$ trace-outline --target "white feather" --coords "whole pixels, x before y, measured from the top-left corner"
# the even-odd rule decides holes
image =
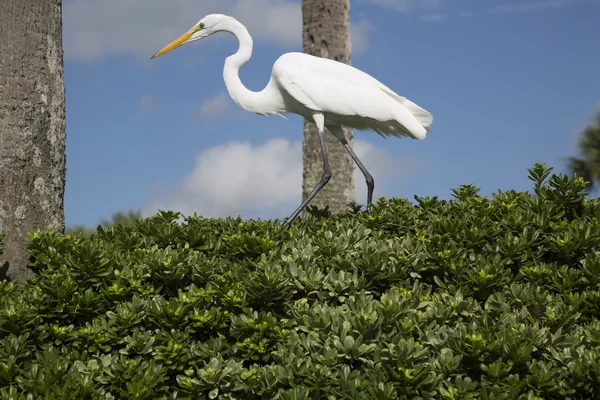
[[[282,92],[288,111],[300,114],[310,119],[311,111],[319,111],[325,115],[325,125],[348,126],[361,130],[373,130],[382,135],[408,135],[417,139],[424,139],[427,131],[430,131],[433,118],[430,113],[405,98],[400,96],[371,76],[347,64],[302,53],[288,53],[283,55],[275,62],[272,73],[272,80]]]

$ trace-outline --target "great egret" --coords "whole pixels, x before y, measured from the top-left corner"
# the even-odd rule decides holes
[[[367,200],[367,210],[371,206],[374,187],[373,178],[351,148],[343,135],[342,125],[360,130],[373,130],[381,135],[408,136],[421,141],[431,129],[433,119],[431,114],[407,99],[400,96],[371,76],[347,64],[296,52],[284,54],[274,63],[270,80],[261,92],[253,92],[245,87],[239,77],[239,70],[252,58],[253,40],[244,25],[232,17],[220,14],[212,14],[206,16],[186,32],[151,57],[156,58],[178,47],[222,31],[232,33],[239,41],[238,51],[226,59],[223,73],[226,86],[230,96],[239,106],[247,111],[262,115],[282,115],[288,113],[295,113],[315,123],[318,129],[323,159],[324,173],[320,182],[288,219],[283,226],[290,224],[319,191],[326,185],[331,176],[324,136],[326,128],[339,139],[365,177],[368,189]]]

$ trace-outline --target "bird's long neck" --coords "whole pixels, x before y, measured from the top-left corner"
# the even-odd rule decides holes
[[[254,92],[245,87],[241,81],[239,75],[239,69],[248,62],[252,55],[253,41],[245,26],[233,18],[227,30],[237,37],[239,44],[238,51],[233,55],[227,58],[225,62],[224,73],[224,80],[230,96],[239,106],[248,111],[261,113],[265,110],[271,107],[269,96],[265,96],[263,92]]]

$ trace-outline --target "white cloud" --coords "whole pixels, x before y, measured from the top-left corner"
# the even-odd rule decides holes
[[[145,208],[146,215],[155,213],[157,209],[169,209],[191,214],[195,211],[206,217],[219,217],[243,215],[255,215],[265,210],[275,215],[284,213],[300,199],[301,193],[300,181],[302,172],[301,142],[292,143],[285,139],[273,139],[261,145],[254,146],[247,142],[232,142],[206,150],[199,154],[194,168],[169,195],[150,200]]]
[[[351,31],[351,35],[352,55],[359,55],[363,53],[368,49],[369,45],[369,34],[372,28],[371,24],[366,20],[362,20],[355,23],[351,23],[350,27]]]
[[[430,14],[425,14],[421,16],[421,19],[425,21],[432,22],[440,22],[446,20],[447,18],[445,15],[437,13],[428,13]]]
[[[89,61],[113,55],[131,55],[149,57],[158,49],[178,36],[207,14],[214,13],[224,13],[234,16],[246,25],[255,38],[286,47],[297,46],[301,43],[301,10],[298,2],[287,0],[180,0],[167,2],[163,0],[65,0],[63,8],[65,56],[69,59],[81,61]]]
[[[405,159],[394,158],[389,152],[368,142],[361,140],[355,140],[354,145],[354,151],[374,178],[375,182],[374,200],[377,199],[378,193],[382,193],[381,189],[389,184],[395,183],[390,181],[393,177],[404,177],[407,169],[402,167],[407,163]],[[356,167],[354,171],[355,192],[356,202],[366,206],[367,190],[365,179],[360,170]],[[391,138],[388,140],[395,140]]]
[[[201,103],[199,112],[197,114],[197,118],[207,118],[223,116],[232,110],[232,102],[226,92],[222,91],[213,97],[205,100]]]
[[[490,13],[499,14],[504,14],[518,12],[528,12],[554,8],[560,8],[568,6],[574,4],[577,0],[544,0],[540,1],[529,1],[516,3],[508,3],[496,6],[490,10]]]
[[[440,13],[447,0],[362,0],[363,2],[390,10],[402,13],[415,13],[420,16],[421,20],[429,22],[438,22],[448,19],[447,15]]]
[[[254,38],[265,41],[288,47],[294,46],[301,47],[302,18],[300,3],[281,0],[238,0],[231,9],[223,12],[232,15],[245,25]]]
[[[378,6],[396,11],[403,12],[407,12],[413,9],[416,3],[414,0],[362,0],[364,1]]]
[[[63,6],[64,38],[65,58],[77,61],[90,61],[117,55],[134,56],[148,58],[158,50],[196,23],[204,16],[211,13],[225,13],[233,16],[245,25],[255,39],[288,49],[293,48],[300,50],[302,43],[302,20],[300,2],[293,0],[175,0],[171,1],[157,0],[65,0]],[[354,40],[366,47],[365,25],[360,23]]]
[[[392,10],[405,13],[417,10],[433,11],[438,10],[443,6],[445,0],[361,0],[364,2],[368,3]]]
[[[144,215],[152,215],[159,209],[176,210],[188,215],[195,211],[206,217],[221,217],[232,216],[255,217],[260,216],[265,218],[287,216],[301,202],[302,166],[302,141],[292,142],[282,138],[276,138],[259,145],[253,145],[248,142],[233,142],[208,149],[198,155],[194,169],[178,184],[166,194],[151,196],[144,207]],[[355,140],[354,150],[375,178],[377,194],[391,176],[397,177],[403,170],[402,161],[394,158],[385,150],[361,140]],[[357,200],[361,205],[366,203],[366,187],[363,176],[356,167],[354,174]]]
[[[137,113],[136,111],[136,116],[139,118],[153,113],[160,102],[160,97],[153,95],[145,95],[140,98]]]

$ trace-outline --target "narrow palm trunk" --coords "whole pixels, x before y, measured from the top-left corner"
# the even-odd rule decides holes
[[[349,0],[302,0],[303,28],[303,45],[305,53],[350,64],[351,47],[350,34],[349,11],[350,5]],[[352,159],[342,145],[333,135],[328,133],[326,137],[326,142],[332,174],[332,178],[326,187],[312,200],[311,204],[323,208],[328,205],[331,212],[340,212],[346,210],[347,204],[354,200],[353,165]],[[303,157],[303,198],[305,198],[321,179],[323,172],[323,166],[317,127],[312,123],[305,121],[304,126]],[[353,140],[353,134],[351,129],[345,129],[345,134],[348,141],[352,146]]]
[[[63,75],[63,62],[61,0],[0,0],[0,231],[6,234],[4,241],[5,252],[0,258],[0,280],[5,276],[14,280],[23,281],[35,275],[27,268],[28,258],[26,232],[52,228],[64,233],[64,219],[63,202],[65,183],[65,95]]]

